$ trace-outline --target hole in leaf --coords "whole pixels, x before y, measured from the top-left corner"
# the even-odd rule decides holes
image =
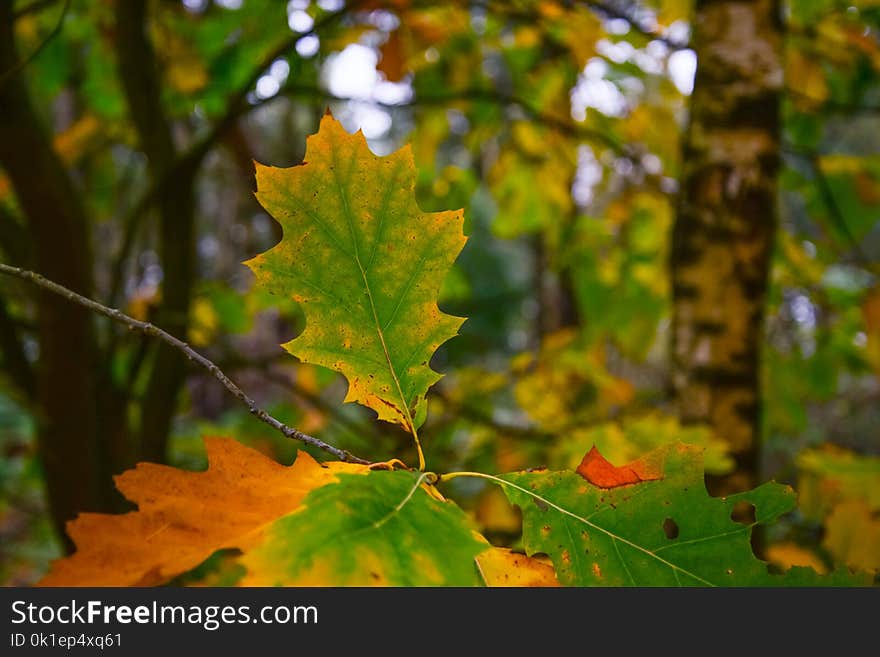
[[[730,516],[733,521],[745,525],[753,525],[756,521],[756,509],[754,505],[745,501],[740,501],[735,503]]]
[[[667,538],[671,540],[676,539],[679,535],[679,528],[676,522],[671,518],[667,517],[663,522],[663,529],[665,534]]]

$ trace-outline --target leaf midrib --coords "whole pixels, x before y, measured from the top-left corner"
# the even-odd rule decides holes
[[[343,213],[346,219],[354,251],[353,255],[363,280],[374,322],[374,327],[379,338],[388,367],[396,387],[401,403],[405,418],[409,425],[409,430],[414,433],[415,427],[409,409],[409,405],[403,392],[399,378],[391,359],[377,311],[366,271],[360,259],[356,232],[354,224],[354,219],[342,181],[339,176],[339,160],[336,139],[332,140],[331,152],[333,163],[332,171],[343,207]],[[349,172],[357,162],[357,158],[352,157]]]

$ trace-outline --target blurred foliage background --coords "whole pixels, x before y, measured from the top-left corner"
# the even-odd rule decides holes
[[[327,108],[351,131],[361,129],[378,155],[411,142],[420,176],[416,194],[425,211],[465,207],[467,244],[442,290],[441,308],[470,319],[431,364],[447,376],[431,391],[423,439],[430,468],[498,472],[535,466],[572,467],[594,443],[614,463],[626,462],[662,443],[678,440],[705,445],[707,473],[723,487],[775,478],[799,489],[801,509],[764,537],[761,553],[782,568],[792,564],[880,569],[880,6],[875,0],[703,1],[672,0],[542,1],[295,0],[0,0],[0,249],[4,262],[30,269],[189,340],[280,420],[364,457],[413,461],[409,437],[361,408],[342,404],[346,382],[330,371],[299,364],[279,347],[303,328],[297,304],[251,291],[251,274],[241,263],[280,240],[279,228],[254,200],[253,160],[280,167],[301,163],[306,140]],[[123,510],[110,477],[142,459],[203,468],[202,435],[230,435],[288,464],[299,448],[257,421],[213,379],[170,350],[9,278],[0,289],[0,583],[28,585],[66,548],[62,524],[78,512]],[[488,536],[500,544],[515,542],[520,520],[498,492],[468,480],[452,491]],[[752,400],[732,406],[717,395],[729,389]],[[691,304],[698,288],[703,310]]]

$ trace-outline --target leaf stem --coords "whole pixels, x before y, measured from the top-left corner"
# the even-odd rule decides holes
[[[270,415],[264,410],[210,360],[192,349],[188,344],[150,323],[137,320],[116,309],[110,308],[77,293],[34,272],[0,263],[0,272],[32,283],[44,289],[61,296],[90,310],[127,326],[131,330],[137,330],[148,336],[154,337],[183,353],[188,359],[197,363],[209,371],[225,388],[246,405],[251,414],[291,439],[297,440],[327,452],[342,461],[368,465],[370,462],[289,426]]]

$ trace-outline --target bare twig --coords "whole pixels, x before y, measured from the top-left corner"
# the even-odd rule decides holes
[[[326,415],[340,426],[356,436],[362,436],[366,433],[376,434],[375,429],[372,425],[367,426],[352,420],[338,411],[334,406],[328,403],[318,395],[309,391],[283,374],[270,370],[264,370],[264,376],[273,383],[283,387],[302,400],[308,405]]]
[[[284,372],[273,367],[284,363],[285,352],[279,352],[275,355],[262,358],[250,359],[243,359],[230,353],[222,353],[215,358],[215,363],[227,372],[233,372],[249,370],[256,371],[264,379],[286,389],[308,406],[327,415],[340,426],[357,436],[368,434],[377,439],[379,435],[374,424],[364,424],[351,419],[340,411],[339,407],[324,400],[320,395],[308,390]]]
[[[137,320],[116,309],[109,308],[93,300],[78,294],[34,272],[0,263],[0,272],[32,283],[61,296],[94,312],[126,325],[132,330],[137,330],[148,336],[155,337],[184,354],[188,359],[197,363],[206,369],[230,392],[247,406],[251,414],[289,438],[300,441],[329,453],[342,461],[364,464],[371,463],[354,455],[347,451],[333,446],[321,440],[286,425],[270,415],[264,410],[216,366],[212,361],[195,351],[186,343],[150,323]]]
[[[475,406],[453,399],[440,385],[434,389],[435,396],[442,400],[454,418],[462,418],[472,423],[488,428],[512,438],[533,439],[545,440],[554,437],[554,434],[543,431],[539,428],[502,422],[498,421],[488,413]]]
[[[34,2],[18,9],[13,12],[13,19],[16,21],[32,13],[38,13],[49,6],[56,4],[58,0],[35,0]]]
[[[663,43],[672,50],[682,50],[690,48],[687,42],[675,40],[664,34],[653,21],[647,22],[639,17],[633,10],[637,8],[634,3],[633,8],[628,8],[600,0],[588,0],[582,3],[604,18],[624,20],[636,32],[647,39],[659,41]]]
[[[621,157],[634,159],[634,153],[610,134],[536,110],[523,98],[513,95],[488,89],[470,88],[429,93],[417,93],[411,101],[396,103],[386,103],[376,100],[371,100],[335,95],[316,85],[291,83],[283,86],[277,95],[264,100],[250,109],[269,103],[282,96],[301,97],[312,97],[323,102],[359,102],[388,110],[403,109],[424,106],[442,106],[456,102],[486,102],[502,107],[509,106],[518,108],[532,121],[570,137],[601,142]]]
[[[43,50],[60,32],[71,4],[71,0],[66,0],[58,20],[55,26],[49,34],[31,54],[17,63],[9,69],[0,74],[0,86],[4,85],[6,81],[24,68],[40,54]]]

